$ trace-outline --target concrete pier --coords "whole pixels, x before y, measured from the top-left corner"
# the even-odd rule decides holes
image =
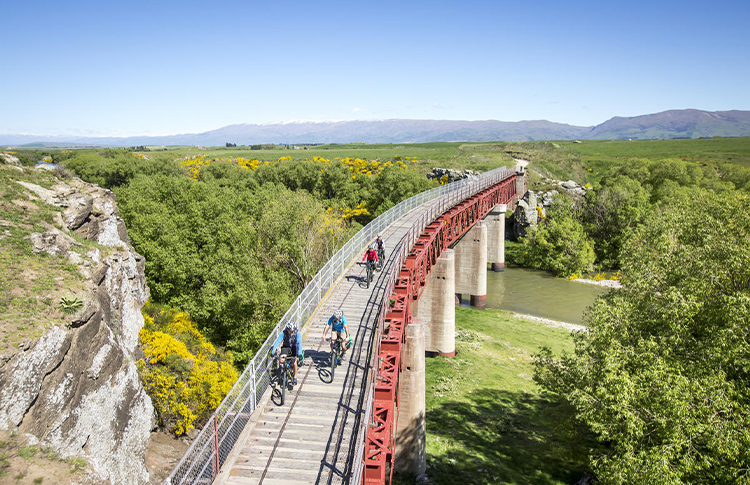
[[[455,291],[457,295],[470,294],[470,305],[477,307],[486,307],[487,281],[487,259],[488,227],[486,221],[479,221],[469,231],[455,246]]]
[[[394,470],[399,473],[407,473],[417,475],[425,473],[426,469],[426,423],[425,416],[426,412],[425,395],[425,324],[416,319],[407,328],[407,340],[402,352],[403,361],[401,374],[399,380],[399,392],[400,398],[396,431],[394,463]]]
[[[516,189],[517,199],[522,199],[527,190],[525,172],[524,166],[518,165],[516,168]]]
[[[488,226],[488,261],[491,265],[493,271],[498,272],[504,271],[505,267],[504,250],[505,228],[507,204],[499,204],[489,213],[486,219]]]
[[[455,250],[447,249],[442,252],[436,264],[432,269],[429,279],[413,313],[418,321],[425,324],[425,351],[451,357],[455,355]]]

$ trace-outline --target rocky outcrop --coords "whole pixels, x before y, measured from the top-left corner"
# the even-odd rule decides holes
[[[537,208],[537,195],[532,191],[528,191],[523,198],[519,200],[514,212],[513,225],[513,231],[516,238],[521,237],[525,237],[528,229],[531,226],[535,226],[538,222],[539,212]]]
[[[433,168],[431,172],[427,174],[427,179],[436,179],[442,182],[448,183],[467,178],[472,177],[479,173],[468,169],[462,171],[460,170],[445,168]]]
[[[63,457],[82,457],[90,464],[98,483],[146,483],[149,479],[145,463],[145,451],[154,422],[152,402],[142,388],[135,364],[139,332],[144,322],[140,310],[148,297],[144,269],[145,261],[131,246],[122,220],[118,215],[113,192],[72,179],[49,188],[22,182],[30,199],[61,208],[55,224],[47,224],[45,232],[32,234],[30,241],[33,250],[65,257],[78,266],[86,281],[86,291],[76,312],[70,315],[68,325],[55,327],[36,340],[23,346],[13,355],[0,361],[0,429],[26,434],[32,441],[54,449]],[[96,242],[88,252],[81,250],[81,238]]]
[[[553,204],[555,196],[562,193],[566,193],[575,198],[581,198],[585,196],[587,192],[587,188],[571,180],[565,181],[558,181],[541,176],[542,181],[546,183],[553,183],[558,186],[559,190],[555,189],[549,190],[540,194],[533,191],[528,191],[518,203],[514,212],[512,236],[517,239],[525,236],[529,227],[536,225],[539,221],[540,217],[546,217],[546,208]]]

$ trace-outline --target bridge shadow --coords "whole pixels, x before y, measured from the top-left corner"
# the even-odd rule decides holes
[[[316,371],[320,380],[325,383],[332,383],[332,377],[330,371],[330,352],[311,349],[305,351],[305,360],[310,360]]]
[[[574,484],[587,473],[587,456],[593,441],[584,439],[572,423],[572,409],[565,401],[526,393],[492,389],[479,389],[461,396],[461,401],[446,401],[428,409],[426,415],[428,438],[427,473],[433,485],[454,485],[458,476],[462,483],[531,483],[545,485],[565,483]],[[415,476],[406,474],[395,474],[393,485],[414,484]]]
[[[366,263],[361,261],[355,262],[360,268],[359,274],[355,275],[353,274],[344,276],[347,282],[352,281],[356,281],[359,288],[365,289],[369,288],[366,281]],[[377,279],[378,272],[382,272],[382,268],[385,268],[385,263],[381,269],[374,272],[373,280],[369,285],[374,285]]]
[[[353,345],[348,354],[348,360],[342,364],[342,370],[346,369],[346,374],[341,394],[337,404],[336,414],[316,482],[318,484],[346,484],[350,482],[353,460],[360,442],[357,434],[364,416],[366,404],[366,393],[368,382],[368,371],[374,355],[377,318],[380,311],[389,273],[392,269],[396,253],[395,248],[390,253],[380,272],[375,273],[369,289],[371,292],[366,305],[361,314],[354,338]],[[399,248],[400,242],[393,247]]]

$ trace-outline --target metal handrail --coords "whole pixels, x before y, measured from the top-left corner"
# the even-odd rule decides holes
[[[473,187],[466,191],[462,190],[439,199],[428,206],[420,218],[414,223],[400,243],[392,267],[395,268],[387,282],[380,306],[381,310],[378,315],[378,320],[375,351],[370,364],[371,368],[375,370],[380,350],[381,335],[384,329],[385,317],[400,269],[418,239],[428,225],[452,207],[481,191],[504,180],[515,172],[502,168],[487,173],[487,177],[480,181]],[[360,485],[364,470],[365,436],[369,423],[373,422],[373,400],[375,384],[377,373],[372,371],[366,392],[368,399],[364,415],[365,419],[360,421],[360,429],[355,433],[360,437],[355,452],[349,485]]]
[[[423,229],[438,215],[457,203],[493,184],[509,171],[501,168],[471,178],[440,186],[418,194],[397,204],[369,223],[355,235],[326,263],[301,292],[258,350],[252,360],[196,438],[165,482],[169,484],[210,484],[219,472],[270,383],[267,360],[272,345],[288,321],[302,322],[306,325],[329,289],[337,283],[353,260],[376,235],[409,212],[427,202],[436,201],[428,207],[403,240],[398,255],[398,269]],[[382,328],[382,321],[385,312],[380,312],[378,329]],[[364,447],[358,454],[355,463],[360,462]],[[388,284],[395,284],[395,273]],[[388,299],[391,293],[386,292]]]

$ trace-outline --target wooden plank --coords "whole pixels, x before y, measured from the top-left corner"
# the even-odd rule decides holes
[[[370,345],[374,323],[383,294],[383,284],[391,268],[384,267],[384,272],[377,272],[369,288],[359,285],[365,273],[365,267],[353,263],[345,271],[337,286],[329,292],[327,300],[321,303],[317,312],[303,329],[303,344],[306,349],[306,366],[301,366],[297,373],[298,385],[287,391],[285,406],[277,406],[270,400],[262,410],[254,429],[248,435],[223,483],[240,485],[257,484],[271,485],[280,484],[312,483],[342,472],[350,459],[348,455],[356,430],[356,424],[363,414],[358,408],[363,398],[361,394],[369,373],[368,349],[361,345]],[[349,329],[356,345],[346,353],[347,359],[336,370],[333,382],[328,382],[330,345],[321,340],[327,320],[335,309],[342,309],[348,321]],[[382,232],[391,259],[393,248],[419,216],[419,211],[413,211]]]

